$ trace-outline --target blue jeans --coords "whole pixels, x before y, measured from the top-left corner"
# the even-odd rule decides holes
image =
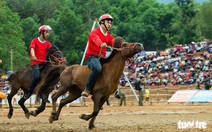
[[[30,84],[29,93],[33,93],[33,91],[35,88],[40,78],[40,66],[37,64],[32,66],[33,72],[33,77]]]
[[[87,63],[89,67],[92,71],[90,75],[89,76],[88,81],[86,85],[86,90],[92,91],[90,90],[92,90],[94,86],[96,81],[97,81],[99,75],[102,70],[102,66],[98,58],[94,56],[90,56],[87,61]]]

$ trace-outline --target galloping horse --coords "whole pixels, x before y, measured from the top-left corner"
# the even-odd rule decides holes
[[[143,50],[144,49],[142,44],[138,43],[129,43],[125,41],[122,37],[116,37],[115,40],[114,44],[114,48],[112,48],[112,52],[110,56],[106,59],[102,59],[100,60],[102,64],[103,68],[97,81],[91,93],[92,95],[92,99],[94,103],[94,108],[92,113],[88,115],[84,114],[83,114],[79,117],[87,121],[91,119],[89,123],[89,129],[95,128],[94,123],[94,122],[100,110],[105,102],[109,97],[112,94],[116,91],[118,86],[119,80],[123,73],[125,62],[128,58],[132,57],[137,53]],[[61,86],[58,91],[54,94],[52,96],[52,112],[49,121],[51,123],[56,120],[58,120],[60,113],[62,109],[66,104],[71,102],[75,100],[80,97],[82,92],[85,88],[86,83],[89,75],[91,73],[91,69],[87,66],[73,65],[66,68],[63,71],[60,76],[60,80]],[[56,109],[56,102],[58,98],[59,97],[63,94],[67,92],[68,90],[69,94],[66,98],[61,100],[57,112]],[[52,74],[48,76],[54,76],[53,72]]]
[[[32,69],[20,69],[8,77],[10,78],[6,79],[10,82],[11,87],[11,91],[9,95],[7,97],[9,105],[9,109],[8,118],[11,118],[13,114],[13,107],[11,102],[13,97],[18,91],[21,88],[24,92],[25,95],[28,91],[32,77],[33,71],[32,73]],[[39,80],[42,80],[49,69],[55,65],[62,64],[67,64],[66,60],[62,53],[60,51],[56,46],[53,46],[47,50],[46,60],[41,60],[39,61],[44,61],[46,62],[44,66],[42,67],[41,68],[41,79]],[[28,111],[29,110],[25,107],[24,102],[27,100],[22,97],[18,102],[19,104],[22,108],[25,114],[26,118],[29,118],[30,115],[32,115],[32,113]],[[42,100],[41,106],[37,109],[37,115],[45,109],[46,102],[45,102]],[[46,96],[48,97],[47,94]]]

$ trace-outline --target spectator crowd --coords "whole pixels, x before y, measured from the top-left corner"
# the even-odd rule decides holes
[[[197,83],[205,85],[205,89],[210,89],[212,85],[212,70],[211,66],[212,66],[211,62],[212,58],[212,41],[204,41],[202,42],[193,42],[184,46],[180,45],[176,45],[171,48],[167,49],[163,51],[157,51],[154,53],[146,54],[149,52],[142,52],[136,55],[134,59],[126,62],[126,66],[125,71],[127,71],[129,79],[131,83],[135,82],[136,78],[141,77],[145,77],[145,82],[147,86],[161,86],[188,85],[195,84]],[[121,85],[124,85],[126,81],[123,76],[120,80]]]

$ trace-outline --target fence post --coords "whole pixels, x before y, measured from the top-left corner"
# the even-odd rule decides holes
[[[152,105],[152,97],[150,93],[152,92],[150,92],[151,88],[150,86],[149,91],[149,97],[150,105]]]
[[[32,108],[32,100],[30,96],[30,108]]]
[[[169,97],[168,92],[168,88],[166,87],[167,101],[168,101],[169,98],[168,95]]]

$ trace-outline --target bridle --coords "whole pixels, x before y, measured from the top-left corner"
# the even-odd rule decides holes
[[[134,49],[135,47],[138,43],[134,43],[127,46],[122,46],[128,42],[122,42],[121,44],[121,48],[117,48],[108,46],[106,47],[109,48],[113,50],[121,51],[125,49]]]
[[[138,43],[133,43],[125,47],[122,46],[126,43],[128,42],[124,42],[121,44],[121,48],[122,50],[125,49],[134,49],[135,47]]]
[[[61,63],[66,62],[66,58],[64,57],[59,58],[55,56],[57,53],[63,54],[60,52],[62,51],[57,50],[59,51],[55,51],[53,54],[49,55],[59,64],[63,64]],[[48,62],[52,63],[51,59],[49,59],[50,61]],[[50,57],[49,56],[49,58],[50,58]]]
[[[37,59],[35,60],[41,62],[45,63],[49,62],[50,63],[53,65],[56,63],[54,62],[55,61],[59,64],[63,64],[63,62],[66,62],[66,58],[64,57],[59,58],[54,55],[57,53],[63,54],[58,50],[56,51],[52,54],[50,54],[49,59],[50,60],[43,60]],[[51,60],[50,56],[55,60],[53,61]],[[40,70],[43,66],[40,66],[42,67],[39,67]]]

